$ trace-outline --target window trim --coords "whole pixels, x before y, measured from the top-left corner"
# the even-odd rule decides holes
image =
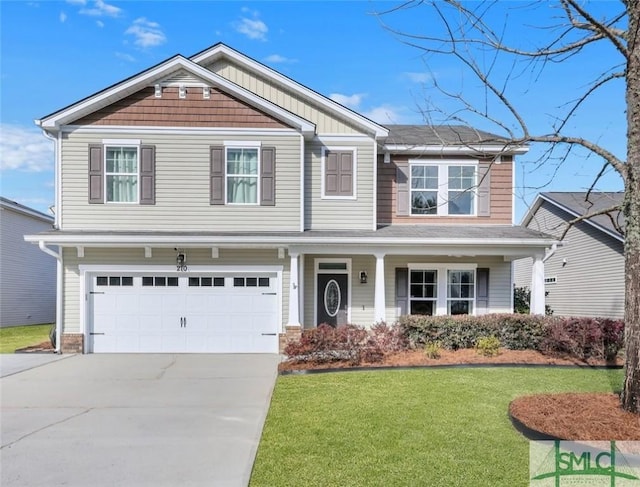
[[[409,171],[408,191],[409,195],[409,217],[426,217],[431,218],[444,216],[453,218],[468,217],[474,217],[478,216],[478,195],[480,160],[458,159],[435,160],[427,159],[408,159]],[[474,173],[474,183],[472,187],[469,191],[473,194],[473,201],[472,212],[469,214],[449,214],[448,209],[448,194],[449,190],[448,177],[448,168],[454,166],[471,166],[475,168]],[[423,214],[413,213],[413,203],[412,193],[419,190],[412,187],[413,174],[412,169],[413,165],[418,166],[436,166],[438,170],[437,205],[435,214]],[[465,192],[458,190],[454,190],[460,192]]]
[[[321,165],[321,200],[357,200],[357,147],[353,146],[322,146]],[[325,190],[326,183],[325,179],[326,173],[326,156],[327,152],[352,152],[353,156],[352,194],[343,196],[335,195],[326,195]]]
[[[261,172],[261,142],[247,141],[248,142],[240,141],[236,142],[226,141],[224,143],[224,205],[235,206],[260,206],[261,198],[260,186]],[[227,169],[228,157],[228,149],[256,150],[257,154],[257,171],[255,175],[242,175],[230,174]],[[255,177],[256,181],[256,201],[251,203],[234,203],[228,201],[228,197],[229,177]]]
[[[141,144],[139,140],[113,139],[109,140],[103,140],[103,161],[104,179],[103,184],[104,204],[117,205],[140,205],[141,181]],[[108,185],[107,181],[109,176],[132,176],[134,173],[116,173],[107,171],[107,151],[114,148],[118,149],[129,148],[136,148],[136,160],[137,170],[136,174],[137,188],[135,201],[112,201],[108,200]]]
[[[448,315],[448,304],[450,300],[448,292],[448,271],[456,270],[463,271],[472,271],[474,276],[474,296],[472,302],[472,312],[469,316],[475,316],[477,312],[476,302],[477,298],[477,273],[478,263],[411,263],[407,264],[409,274],[407,280],[407,311],[411,310],[411,270],[424,271],[437,271],[436,306],[436,311],[434,316]]]

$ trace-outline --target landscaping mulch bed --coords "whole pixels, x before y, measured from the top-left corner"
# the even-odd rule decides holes
[[[303,362],[297,363],[286,361],[279,364],[279,371],[309,370],[360,367],[418,366],[441,365],[484,364],[554,365],[600,366],[605,365],[621,366],[623,362],[619,358],[611,364],[601,360],[593,360],[585,361],[567,356],[553,355],[545,355],[537,351],[527,350],[518,351],[505,349],[501,349],[500,354],[494,357],[487,357],[480,355],[473,349],[461,349],[456,351],[450,350],[442,350],[438,359],[429,359],[422,350],[413,350],[386,355],[381,362],[371,363],[364,362],[357,365],[352,364],[346,361],[336,361],[323,363],[311,362]]]
[[[17,353],[53,353],[54,349],[50,341],[48,340],[35,345],[30,346],[21,348],[14,351]]]
[[[520,397],[512,402],[508,414],[535,436],[533,439],[554,438],[569,440],[601,440],[640,441],[640,417],[621,410],[619,396],[609,393],[569,393],[565,394],[546,394]],[[570,366],[608,366],[621,367],[624,361],[620,358],[612,362],[597,360],[584,361],[569,356],[547,355],[532,350],[518,351],[502,349],[497,357],[487,357],[480,355],[473,349],[455,350],[442,350],[439,359],[429,359],[422,350],[401,352],[385,356],[381,362],[354,364],[344,361],[323,363],[307,362],[296,363],[285,361],[279,365],[280,372],[332,369],[347,369],[357,367],[390,367],[494,364]]]
[[[510,415],[529,429],[541,433],[545,436],[569,440],[595,441],[599,440],[640,441],[640,416],[621,410],[620,401],[618,394],[590,393],[568,393],[564,394],[545,394],[519,397],[510,404],[509,411]]]

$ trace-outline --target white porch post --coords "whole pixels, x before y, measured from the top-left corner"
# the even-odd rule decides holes
[[[386,321],[385,286],[384,260],[385,254],[375,254],[376,260],[374,298],[374,318],[375,322]]]
[[[545,315],[545,304],[544,263],[542,255],[536,255],[533,260],[532,271],[531,291],[530,308],[530,314],[534,314]]]
[[[299,272],[298,263],[299,253],[290,253],[290,278],[289,301],[289,314],[287,326],[300,326],[299,305]]]

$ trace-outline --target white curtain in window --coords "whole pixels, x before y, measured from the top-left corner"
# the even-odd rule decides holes
[[[257,149],[227,149],[227,200],[229,203],[248,204],[253,204],[257,203],[258,184],[258,153]]]
[[[106,185],[107,201],[118,202],[133,202],[137,201],[138,187],[138,151],[136,147],[111,147],[106,149]]]

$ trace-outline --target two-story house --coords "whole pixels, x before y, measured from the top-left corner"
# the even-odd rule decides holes
[[[554,240],[545,234],[513,225],[513,157],[528,150],[505,139],[460,127],[382,126],[221,43],[188,58],[178,55],[36,121],[56,147],[56,219],[54,231],[26,237],[58,259],[58,335],[62,352],[278,352],[280,338],[320,324],[393,322],[400,314],[474,314],[512,311],[512,260],[534,256],[534,269]],[[544,292],[544,277],[540,275],[539,288]]]

